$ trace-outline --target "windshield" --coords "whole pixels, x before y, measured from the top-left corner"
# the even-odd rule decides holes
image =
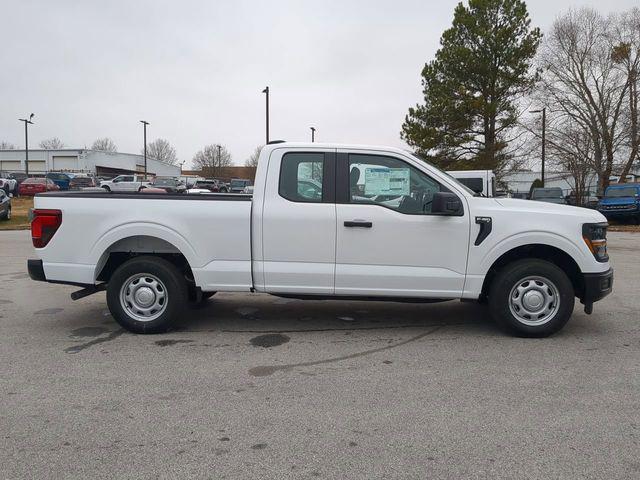
[[[535,189],[533,193],[533,197],[536,198],[562,198],[562,190],[558,188],[559,189]]]
[[[608,188],[604,196],[608,198],[615,197],[632,197],[638,195],[638,188],[634,187],[626,187],[622,188]]]

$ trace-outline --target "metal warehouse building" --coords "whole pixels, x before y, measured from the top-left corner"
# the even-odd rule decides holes
[[[112,176],[129,173],[144,173],[144,159],[142,155],[115,152],[107,152],[84,149],[63,149],[57,150],[29,149],[29,174],[43,174],[50,171],[63,171],[93,173],[100,176]],[[25,172],[25,150],[0,150],[0,171],[13,172]],[[180,175],[180,166],[166,163],[147,157],[147,172],[151,175],[174,176]]]

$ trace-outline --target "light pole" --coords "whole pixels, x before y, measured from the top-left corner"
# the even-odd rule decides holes
[[[314,127],[310,127],[311,133],[311,142],[314,143],[315,141],[315,134],[316,128]]]
[[[28,152],[29,154],[28,145],[28,124],[33,124],[32,119],[34,115],[35,114],[31,113],[28,119],[19,119],[19,121],[24,122],[25,134],[25,173],[28,177],[29,173],[28,166]]]
[[[147,126],[150,123],[144,120],[140,120],[140,121],[143,125],[143,129],[144,153],[144,178],[146,181],[147,177]]]
[[[542,113],[542,148],[541,157],[542,163],[541,170],[541,177],[542,187],[546,186],[545,185],[545,158],[546,136],[546,106],[540,110],[531,110],[530,113]]]
[[[269,86],[266,86],[264,90],[261,92],[266,94],[266,140],[265,144],[269,144]]]

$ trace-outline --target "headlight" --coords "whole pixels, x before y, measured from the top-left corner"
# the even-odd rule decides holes
[[[607,232],[608,223],[593,223],[589,224],[584,224],[582,230],[583,238],[588,247],[598,262],[607,262],[609,258],[607,251],[606,230]]]

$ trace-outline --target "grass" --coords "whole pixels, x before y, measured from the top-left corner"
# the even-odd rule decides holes
[[[12,217],[10,221],[0,220],[0,230],[21,230],[30,228],[30,224],[28,218],[29,209],[33,207],[33,197],[14,197],[11,202],[12,206]]]

